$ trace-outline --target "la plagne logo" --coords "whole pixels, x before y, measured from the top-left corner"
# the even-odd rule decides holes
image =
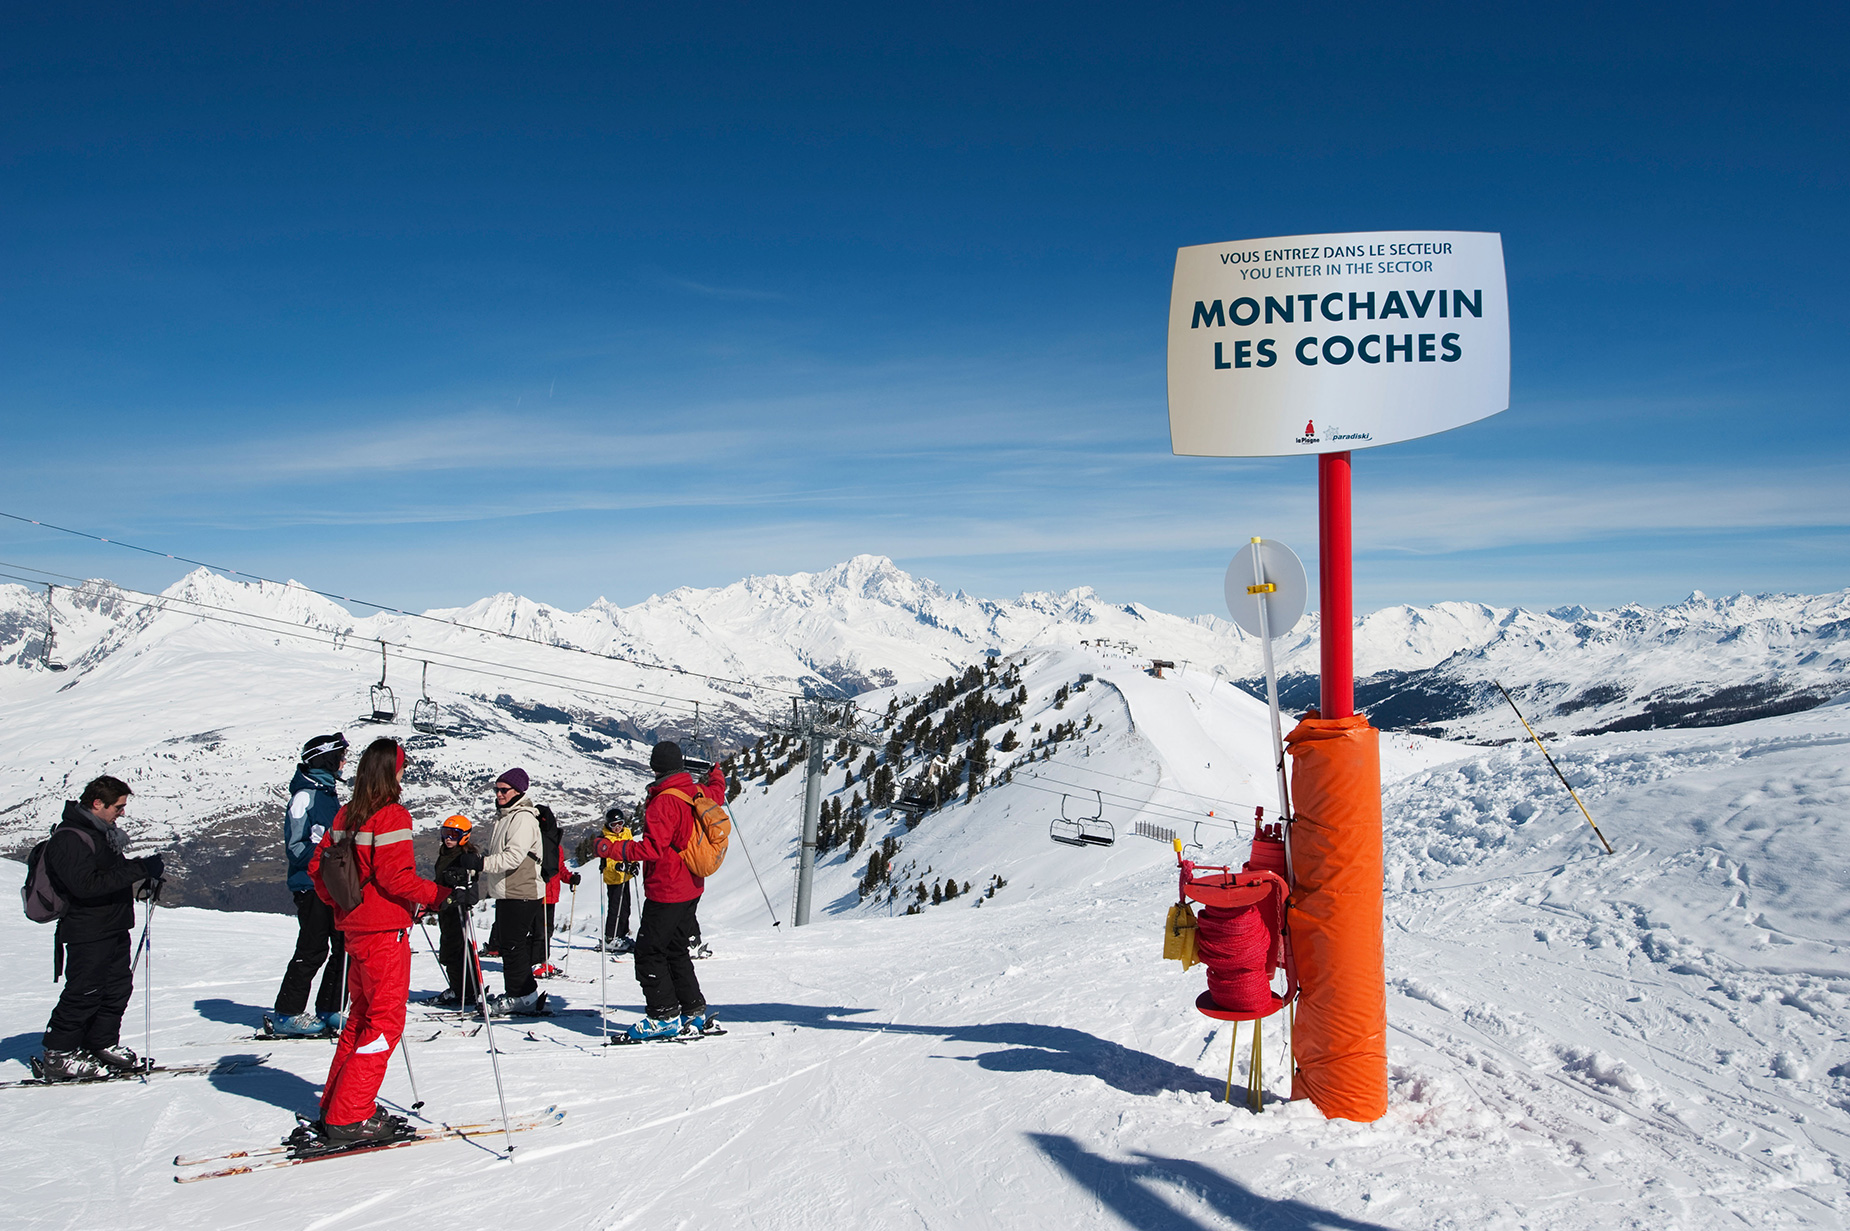
[[[1321,443],[1321,439],[1316,432],[1314,420],[1307,420],[1303,433],[1296,437],[1296,443],[1303,444]]]

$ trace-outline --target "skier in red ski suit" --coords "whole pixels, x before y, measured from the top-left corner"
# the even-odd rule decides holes
[[[404,1027],[410,968],[409,930],[421,909],[435,909],[458,893],[419,877],[412,855],[412,816],[398,803],[405,753],[396,742],[382,737],[367,747],[356,772],[353,798],[336,816],[311,859],[309,871],[316,893],[334,909],[335,924],[344,936],[349,965],[348,1012],[321,1099],[321,1120],[329,1141],[351,1142],[393,1137],[398,1125],[377,1107],[375,1098]],[[352,841],[362,887],[362,901],[353,910],[341,910],[323,881],[322,860],[335,840]]]

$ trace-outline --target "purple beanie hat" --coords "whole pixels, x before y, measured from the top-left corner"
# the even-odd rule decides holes
[[[496,779],[497,783],[504,783],[523,795],[529,790],[529,776],[523,768],[511,768]]]

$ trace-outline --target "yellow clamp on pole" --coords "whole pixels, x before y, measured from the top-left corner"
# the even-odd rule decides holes
[[[1276,584],[1268,583],[1249,585],[1245,591],[1250,595],[1269,593],[1275,593],[1277,589]]]
[[[1182,855],[1183,845],[1178,837],[1172,840],[1175,851],[1178,856]]]

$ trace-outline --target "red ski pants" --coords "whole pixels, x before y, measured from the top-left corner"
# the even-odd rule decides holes
[[[407,932],[364,932],[345,935],[348,963],[348,1014],[326,1082],[320,1108],[324,1124],[351,1124],[370,1118],[376,1109],[376,1096],[384,1078],[390,1054],[400,1040],[406,1018],[411,953]]]

